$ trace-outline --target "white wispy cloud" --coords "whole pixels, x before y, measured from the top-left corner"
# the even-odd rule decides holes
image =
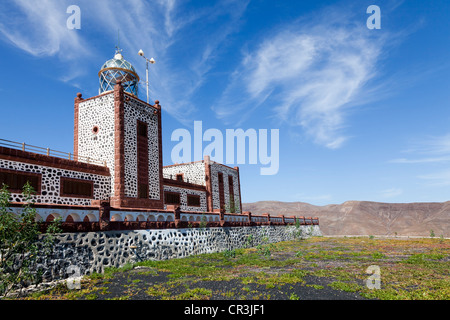
[[[347,14],[336,6],[319,14],[286,25],[263,39],[256,49],[244,53],[242,60],[232,76],[230,83],[213,108],[219,118],[232,121],[239,115],[238,119],[243,122],[259,108],[258,112],[271,114],[283,124],[288,124],[294,127],[301,127],[317,143],[332,149],[341,147],[348,137],[343,130],[346,125],[346,119],[349,109],[365,103],[365,97],[372,90],[365,85],[378,74],[376,67],[382,53],[385,37],[375,35],[366,28],[361,27],[361,21]]]
[[[391,189],[387,189],[380,192],[380,196],[383,198],[394,198],[402,194],[403,194],[403,190],[399,188],[389,188]]]
[[[389,161],[390,163],[407,164],[437,163],[444,163],[450,161],[450,133],[439,136],[430,136],[419,138],[415,142],[411,143],[407,150],[402,151],[405,153],[414,155],[410,158],[401,158],[393,159]]]
[[[318,195],[308,195],[301,193],[297,194],[295,194],[291,197],[293,201],[297,201],[315,203],[324,203],[328,202],[333,198],[332,195],[328,194]]]
[[[447,169],[436,172],[427,174],[419,175],[418,178],[423,180],[426,181],[427,186],[436,187],[450,186],[450,170]]]
[[[70,30],[65,26],[69,16],[66,11],[73,1],[45,0],[36,1],[22,0],[12,0],[0,3],[0,36],[18,48],[36,57],[58,57],[65,65],[67,72],[58,76],[61,81],[75,84],[80,88],[78,78],[92,72],[93,62],[100,54],[104,54],[105,48],[99,48],[97,38],[102,42],[110,38],[111,50],[110,56],[104,57],[105,61],[113,56],[119,29],[120,31],[120,44],[125,58],[135,66],[142,79],[145,74],[145,63],[136,53],[142,48],[148,57],[154,57],[157,63],[150,68],[150,85],[151,99],[159,99],[163,104],[164,109],[182,122],[188,122],[196,112],[195,95],[205,82],[208,73],[214,65],[228,36],[239,29],[239,21],[246,9],[249,1],[234,0],[211,2],[206,3],[199,8],[188,6],[185,2],[176,0],[129,0],[125,1],[113,0],[82,0],[75,2],[81,9],[81,30]],[[145,92],[144,83],[140,87],[140,92]]]
[[[415,164],[420,165],[424,164],[428,165],[432,164],[435,171],[434,172],[415,175],[417,178],[424,182],[424,186],[435,187],[447,186],[450,185],[450,170],[447,169],[450,158],[450,133],[449,133],[438,136],[428,136],[415,139],[403,153],[411,154],[411,158],[399,158],[388,161],[390,162],[388,163],[411,165]]]
[[[34,56],[39,57],[58,55],[62,59],[69,60],[87,53],[85,42],[81,39],[80,34],[67,28],[67,22],[68,16],[66,12],[68,5],[64,1],[44,0],[40,0],[39,2],[23,0],[16,0],[12,1],[2,1],[0,4],[0,34],[18,48]]]
[[[433,163],[437,163],[446,162],[450,161],[450,156],[445,156],[447,157],[441,157],[423,158],[411,159],[403,158],[399,158],[388,161],[391,163],[406,164],[414,164]]]
[[[36,58],[41,58],[56,57],[58,61],[64,64],[63,73],[53,75],[61,81],[78,88],[82,87],[78,83],[74,82],[75,79],[85,75],[87,72],[88,60],[93,58],[93,53],[80,31],[67,28],[67,19],[71,16],[67,12],[67,8],[73,3],[68,1],[40,0],[41,1],[14,0],[0,2],[0,39],[5,40],[12,45]]]
[[[423,139],[419,143],[419,151],[423,153],[440,154],[449,154],[450,156],[450,133],[439,136],[430,136]]]

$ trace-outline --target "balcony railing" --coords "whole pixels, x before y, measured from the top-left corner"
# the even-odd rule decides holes
[[[71,153],[62,152],[48,148],[44,148],[31,145],[25,143],[21,143],[7,140],[3,139],[0,139],[0,146],[29,152],[39,154],[55,157],[63,159],[91,164],[103,166],[107,167],[106,161],[95,159],[88,157],[75,155]]]

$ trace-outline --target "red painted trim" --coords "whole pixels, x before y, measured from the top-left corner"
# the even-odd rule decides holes
[[[235,170],[237,171],[238,183],[239,197],[240,209],[241,214],[243,209],[242,206],[242,202],[241,189],[240,176],[240,172],[239,167],[235,167]]]
[[[79,103],[83,101],[82,94],[78,92],[77,96],[74,101],[74,159],[76,160],[78,156],[78,151],[79,123]]]
[[[134,99],[138,101],[143,104],[152,109],[156,109],[153,111],[157,111],[160,110],[159,102],[159,100],[157,104],[155,100],[155,105],[152,105],[144,101],[129,93],[124,91],[124,93],[126,101],[128,101],[132,99]]]
[[[125,196],[125,185],[124,164],[125,164],[124,153],[124,91],[120,81],[114,86],[114,98],[115,130],[115,139],[114,150],[115,154],[114,169],[114,195],[111,201],[112,206],[122,207],[122,203],[121,203]]]
[[[158,138],[159,160],[159,174],[160,194],[160,198],[159,202],[156,202],[156,204],[155,208],[164,208],[164,196],[163,175],[163,156],[162,135],[162,114],[161,107],[158,100],[157,101],[156,99],[155,104],[153,107],[157,109],[158,125]]]
[[[207,211],[213,211],[212,191],[212,184],[211,171],[210,156],[206,156],[204,157],[205,175],[205,184],[206,188],[207,204]]]

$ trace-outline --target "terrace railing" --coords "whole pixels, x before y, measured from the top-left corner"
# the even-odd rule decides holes
[[[76,155],[73,154],[55,150],[48,148],[44,148],[24,143],[16,142],[4,139],[0,139],[0,145],[5,147],[29,152],[44,155],[80,162],[102,166],[107,166],[106,161],[95,159],[88,157]]]

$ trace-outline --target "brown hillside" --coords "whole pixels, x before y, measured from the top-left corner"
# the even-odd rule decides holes
[[[450,202],[436,203],[383,203],[364,201],[348,201],[340,205],[334,204],[323,206],[317,206],[300,202],[289,202],[263,201],[261,202],[243,204],[244,211],[250,211],[255,214],[268,213],[273,215],[298,216],[312,216],[320,218],[321,231],[325,235],[382,235],[417,236],[429,236],[432,229],[436,236],[450,237]]]

